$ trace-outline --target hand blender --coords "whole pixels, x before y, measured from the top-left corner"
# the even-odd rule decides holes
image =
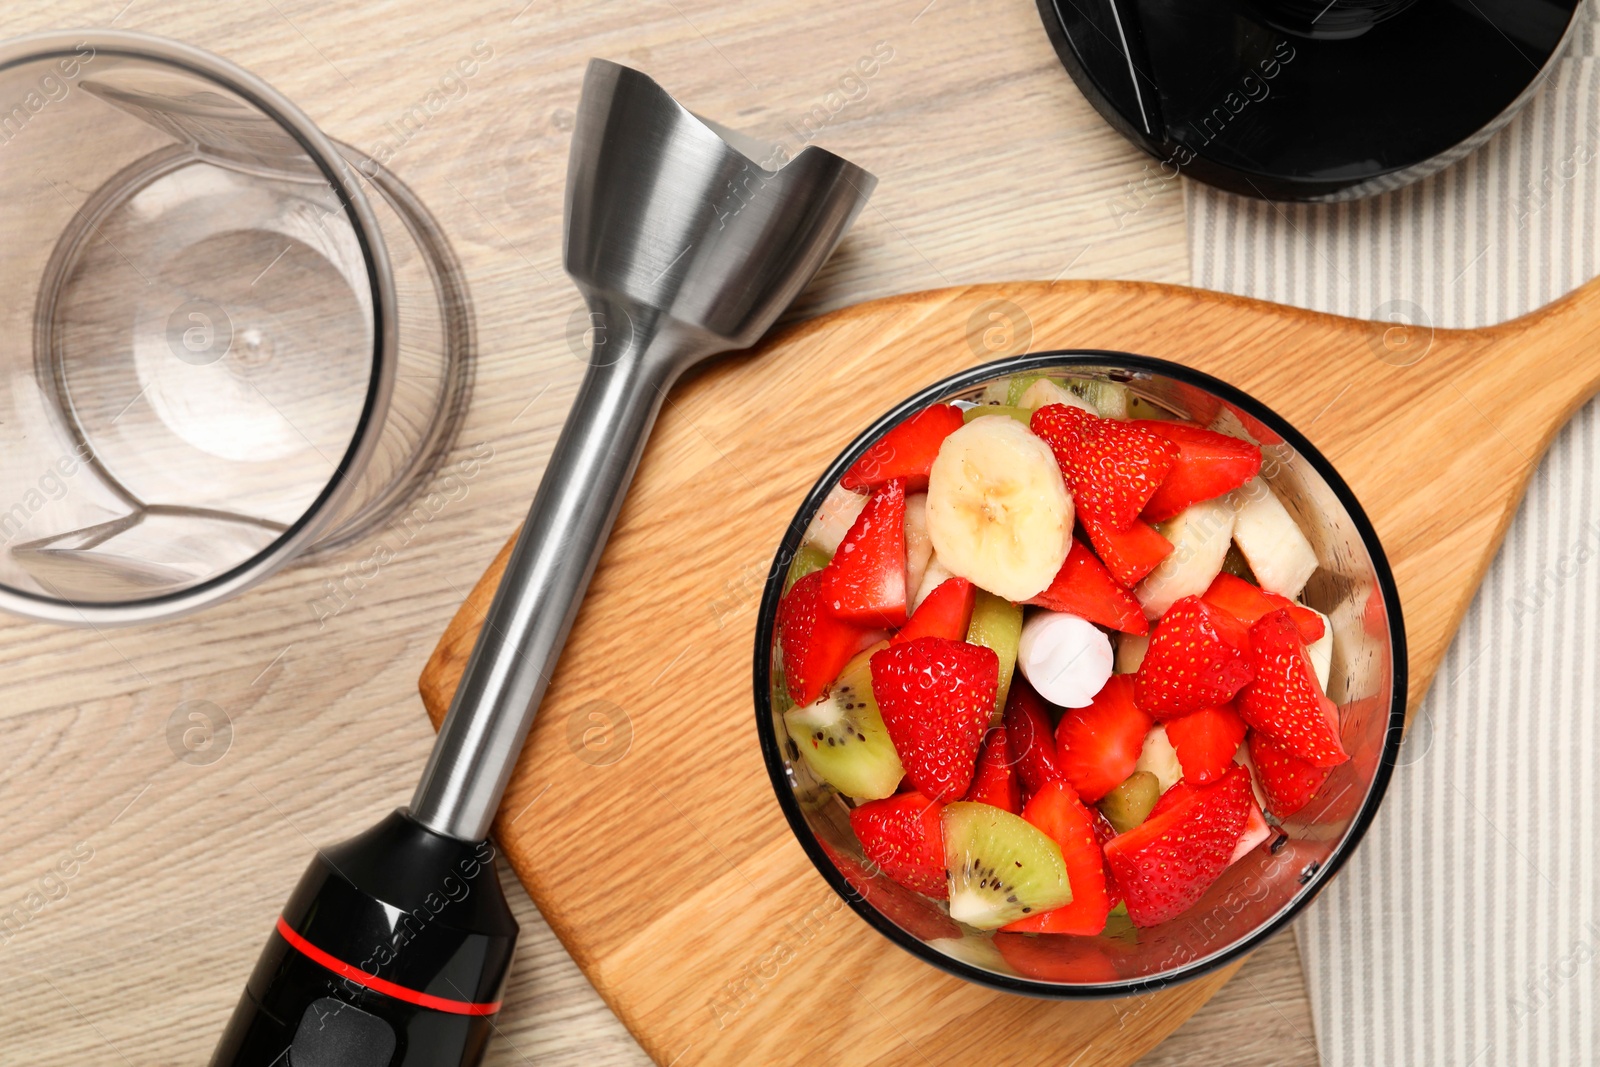
[[[565,268],[588,302],[592,327],[589,365],[411,803],[356,838],[318,852],[281,913],[211,1061],[213,1067],[451,1067],[479,1063],[490,1035],[518,930],[498,882],[490,825],[665,393],[680,373],[706,357],[755,344],[828,258],[877,183],[872,175],[836,155],[808,146],[793,157],[696,118],[645,74],[597,59],[587,69],[570,155],[565,208]]]

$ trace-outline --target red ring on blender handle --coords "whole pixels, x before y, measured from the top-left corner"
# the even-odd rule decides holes
[[[485,1016],[499,1013],[503,1002],[478,1003],[442,997],[414,990],[383,979],[342,961],[314,945],[296,932],[281,915],[277,920],[276,931],[293,948],[314,962],[340,976],[373,991],[423,1008],[467,1016]]]

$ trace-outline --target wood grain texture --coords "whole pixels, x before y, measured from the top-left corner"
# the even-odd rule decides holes
[[[1180,183],[1149,180],[1155,168],[1102,123],[1056,63],[1031,4],[929,0],[671,0],[456,0],[329,4],[306,0],[66,0],[7,4],[4,34],[104,24],[181,38],[240,64],[282,90],[331,135],[370,153],[391,148],[391,167],[429,204],[462,261],[474,300],[481,353],[472,403],[452,461],[487,443],[493,457],[338,613],[319,622],[316,604],[369,557],[380,537],[295,565],[243,596],[188,620],[99,633],[0,619],[0,752],[0,910],[19,905],[74,843],[89,842],[95,854],[59,895],[0,945],[0,1044],[7,1062],[190,1064],[205,1062],[279,909],[314,847],[355,834],[408,797],[433,737],[415,697],[415,679],[439,633],[527,504],[581,375],[567,325],[580,301],[560,270],[561,206],[569,131],[586,59],[597,54],[644,69],[697,111],[772,139],[785,139],[880,39],[896,54],[815,137],[881,176],[872,204],[791,316],[796,319],[887,294],[997,279],[1112,277],[1184,283],[1190,273]],[[641,1067],[648,1058],[590,988],[519,885],[507,884],[523,933],[489,1066]],[[1237,981],[1157,1053],[1196,1067],[1229,1064],[1250,1047],[1257,1062],[1314,1063],[1276,1041],[1281,1013],[1309,1033],[1309,1008],[1289,965],[1255,991]],[[179,764],[164,735],[182,702],[211,702],[231,720],[231,746],[210,766]],[[403,143],[393,129],[481,41],[494,55]],[[1223,1046],[1201,1025],[1222,1001],[1233,1033]],[[90,192],[74,173],[61,187]]]
[[[1073,281],[959,287],[860,304],[790,328],[748,356],[726,359],[674,392],[666,405],[512,782],[496,831],[506,853],[542,911],[601,994],[660,1062],[693,1047],[695,1063],[764,1062],[799,1046],[819,1056],[848,1032],[855,1062],[958,1062],[970,1055],[974,1021],[986,1018],[1009,1062],[1129,1063],[1192,1012],[1222,981],[1215,977],[1138,1001],[1138,1007],[1050,1003],[1003,996],[939,974],[846,918],[830,922],[729,1019],[726,996],[804,917],[845,912],[799,849],[772,798],[750,723],[749,668],[758,593],[788,519],[832,457],[885,408],[934,380],[981,361],[987,309],[1001,303],[1029,349],[1098,348],[1154,355],[1188,364],[1240,387],[1299,427],[1345,477],[1376,528],[1397,577],[1409,639],[1410,707],[1419,703],[1551,435],[1600,383],[1600,358],[1575,358],[1600,344],[1600,282],[1506,327],[1397,338],[1388,327],[1191,289],[1142,283]],[[503,548],[443,636],[420,682],[424,700],[436,720],[445,711],[505,562]],[[583,744],[590,724],[610,724],[630,747],[607,754]],[[824,1030],[793,1025],[796,1014],[830,1020]]]

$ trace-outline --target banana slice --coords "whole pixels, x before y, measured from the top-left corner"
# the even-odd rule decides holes
[[[926,494],[918,493],[906,497],[905,517],[906,561],[906,590],[914,597],[918,593],[933,552],[932,543],[927,531],[926,510]]]
[[[1040,378],[1035,380],[1020,393],[1016,406],[1031,412],[1048,405],[1059,404],[1078,408],[1098,415],[1097,408],[1076,394],[1070,392],[1048,378]]]
[[[1307,653],[1319,682],[1325,693],[1330,679],[1333,649],[1333,621],[1326,615],[1316,612],[1324,624],[1324,636],[1307,646]]]
[[[925,567],[910,607],[912,614],[939,584],[954,576],[940,561],[936,554],[930,557]],[[911,587],[908,581],[908,589]]]
[[[1028,600],[1048,588],[1069,552],[1074,510],[1062,474],[1048,446],[1021,423],[1009,418],[978,418],[946,437],[931,468],[925,518],[937,559],[954,574],[1014,603]]]
[[[836,485],[823,500],[803,537],[802,543],[815,546],[827,556],[831,557],[837,550],[842,540],[864,508],[868,497]]]
[[[1299,595],[1306,582],[1319,564],[1314,550],[1295,520],[1265,481],[1259,476],[1232,494],[1238,518],[1232,535],[1262,588],[1293,599]]]
[[[1149,636],[1120,633],[1116,636],[1115,673],[1122,674],[1131,674],[1137,671],[1145,656],[1149,645]]]
[[[1220,572],[1235,531],[1235,512],[1227,497],[1194,504],[1158,527],[1175,548],[1134,590],[1148,620],[1160,619],[1179,598],[1203,595]]]
[[[1183,772],[1174,747],[1168,738],[1164,725],[1156,724],[1146,737],[1134,770],[1150,772],[1155,775],[1163,793],[1183,777]]]

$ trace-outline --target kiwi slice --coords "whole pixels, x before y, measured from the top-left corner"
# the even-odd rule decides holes
[[[816,775],[847,796],[864,800],[886,798],[894,793],[905,772],[889,737],[871,688],[870,656],[885,646],[879,644],[853,658],[824,696],[808,706],[791,708],[784,715],[786,729],[804,760]]]
[[[807,575],[823,569],[830,561],[830,556],[817,545],[809,543],[803,543],[792,559],[785,580],[784,591],[786,595],[796,582]]]
[[[1096,379],[1067,379],[1066,388],[1093,405],[1103,418],[1129,419],[1130,391],[1119,383],[1101,381]]]
[[[995,929],[1035,912],[1049,910],[1072,902],[1072,892],[1060,847],[1041,831],[1018,816],[987,804],[962,801],[947,805],[942,815],[947,873],[950,880],[949,912],[953,919],[979,929]]]
[[[967,409],[963,414],[964,422],[970,422],[977,418],[987,416],[1005,416],[1013,418],[1025,425],[1030,425],[1032,413],[1022,408],[1005,405],[983,405]]]
[[[1023,619],[1022,606],[978,588],[966,638],[969,643],[982,645],[995,651],[999,661],[996,714],[1003,712],[1015,667]]]
[[[1125,833],[1142,823],[1147,817],[1159,798],[1161,792],[1159,780],[1155,774],[1148,771],[1136,771],[1102,798],[1099,805],[1101,812],[1119,833]]]

